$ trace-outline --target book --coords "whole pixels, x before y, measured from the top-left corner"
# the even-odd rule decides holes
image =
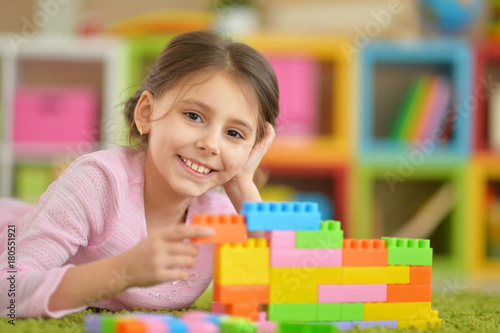
[[[445,124],[447,116],[449,116],[449,112],[451,103],[452,91],[451,85],[448,79],[441,78],[439,81],[439,86],[436,100],[431,109],[428,120],[425,123],[423,130],[420,134],[419,140],[430,139],[436,140],[441,138],[440,137],[436,137],[436,133],[443,132],[439,131]]]
[[[489,136],[489,145],[491,149],[495,150],[500,151],[500,88],[496,87],[498,88],[493,89],[489,102],[489,122],[488,126]]]

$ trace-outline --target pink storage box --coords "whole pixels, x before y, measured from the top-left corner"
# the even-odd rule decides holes
[[[313,135],[317,134],[318,102],[318,63],[313,60],[305,58],[271,58],[269,60],[276,73],[280,91],[280,114],[277,120],[277,131],[279,134],[302,135]]]
[[[20,143],[66,143],[93,142],[98,139],[98,93],[93,88],[79,87],[22,87],[17,89],[14,102],[14,141]]]

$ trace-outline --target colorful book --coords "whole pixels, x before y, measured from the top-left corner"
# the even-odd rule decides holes
[[[430,81],[430,76],[423,76],[412,83],[401,107],[399,111],[393,128],[391,132],[391,137],[395,139],[405,140],[409,137],[408,133],[411,131],[412,125],[416,120],[422,108],[424,97],[429,89]]]
[[[415,124],[415,130],[411,134],[411,138],[410,138],[413,142],[417,142],[423,140],[423,135],[424,129],[431,116],[432,111],[437,100],[440,92],[440,77],[433,77],[430,84],[428,93],[426,97],[422,111],[418,120]]]
[[[439,92],[430,112],[430,115],[428,119],[425,124],[423,131],[418,138],[419,140],[430,139],[439,139],[435,137],[437,132],[436,131],[441,128],[444,124],[446,119],[451,102],[452,90],[450,82],[446,79],[440,79]]]

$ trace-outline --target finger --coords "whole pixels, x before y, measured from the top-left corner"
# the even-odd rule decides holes
[[[174,268],[190,268],[194,266],[195,264],[195,259],[193,256],[187,255],[174,255],[168,257],[168,260],[166,260],[166,264],[163,267],[171,269]]]
[[[176,242],[174,243],[170,243],[167,245],[166,252],[173,255],[178,254],[185,254],[193,256],[197,256],[199,252],[198,248],[192,244],[190,243]]]
[[[191,238],[215,236],[215,231],[213,228],[197,226],[185,225],[177,225],[172,227],[168,227],[160,231],[160,237],[165,240],[182,240],[186,238]]]

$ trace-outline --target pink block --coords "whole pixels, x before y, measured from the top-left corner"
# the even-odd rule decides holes
[[[187,332],[190,333],[201,333],[199,332],[208,333],[218,333],[219,329],[218,325],[208,321],[186,321],[185,323],[187,327]]]
[[[276,332],[277,330],[277,322],[271,322],[267,320],[267,313],[265,312],[259,312],[258,320],[255,324],[257,325],[258,329],[257,328],[257,333],[269,333]]]
[[[211,311],[212,313],[221,314],[225,314],[226,307],[224,304],[217,302],[212,302],[211,307]]]
[[[342,266],[342,249],[333,249],[329,248],[323,249],[300,249],[276,248],[271,251],[270,258],[272,267],[335,267]]]
[[[357,284],[351,285],[345,284],[347,285],[318,285],[318,303],[333,303],[356,302],[387,302],[387,284],[362,284],[364,285]]]
[[[210,312],[203,311],[197,310],[190,310],[181,316],[181,319],[187,321],[201,321],[211,315]]]
[[[14,102],[15,107],[14,120],[14,142],[68,143],[87,142],[95,142],[98,138],[98,95],[94,89],[88,88],[48,87],[26,87],[17,89]]]
[[[268,241],[269,247],[273,249],[280,248],[296,248],[296,234],[295,230],[274,230],[272,231],[265,231],[264,236]]]
[[[317,134],[318,77],[319,69],[317,62],[311,59],[295,57],[297,58],[270,59],[270,62],[274,69],[277,77],[280,91],[280,114],[277,120],[277,131],[279,134],[304,135],[312,135]]]

